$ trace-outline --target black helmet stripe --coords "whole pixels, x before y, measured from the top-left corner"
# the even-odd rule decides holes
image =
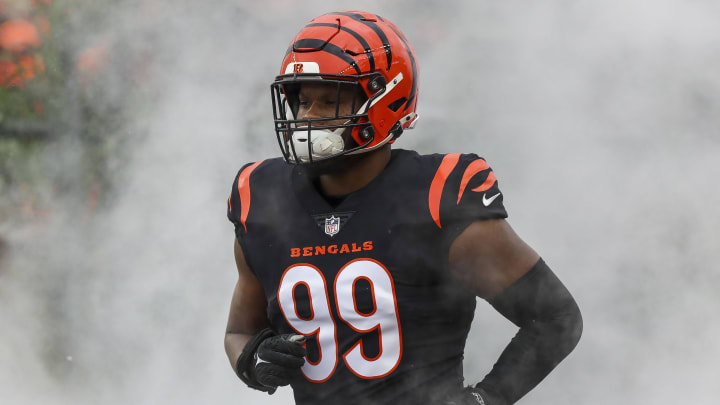
[[[378,25],[371,21],[366,20],[364,16],[360,14],[343,12],[334,12],[325,15],[338,15],[347,16],[352,18],[368,26],[377,34],[381,41],[385,50],[387,61],[387,69],[389,71],[392,60],[392,51],[387,37],[380,27]]]
[[[335,45],[319,39],[305,38],[307,39],[301,39],[293,43],[286,54],[286,56],[296,48],[307,48],[327,52],[342,59],[355,69],[358,75],[362,73],[361,72],[355,60],[343,51],[342,49]]]
[[[411,63],[412,75],[413,75],[412,82],[411,92],[405,105],[408,106],[412,104],[416,95],[416,91],[417,87],[416,83],[417,77],[417,68],[415,60],[412,52],[408,44],[402,35],[390,25],[388,25],[399,38],[403,44],[409,57]]]
[[[364,49],[369,61],[370,67],[370,71],[375,71],[375,63],[373,54],[369,45],[365,39],[360,35],[356,32],[343,26],[339,26],[340,30],[344,31],[352,35],[361,45]],[[319,26],[336,28],[339,27],[335,24],[329,23],[312,23],[305,26],[308,27],[321,27]]]

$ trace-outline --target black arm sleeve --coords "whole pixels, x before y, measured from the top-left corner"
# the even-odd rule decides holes
[[[489,374],[476,386],[498,400],[489,404],[500,403],[513,404],[543,380],[574,348],[578,342],[582,332],[582,319],[578,306],[569,292],[541,258],[531,270],[497,296],[489,300],[490,304],[505,317],[521,328],[505,349]]]

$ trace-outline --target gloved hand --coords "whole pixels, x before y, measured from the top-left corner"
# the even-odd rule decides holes
[[[305,337],[301,335],[291,334],[276,335],[269,329],[265,329],[254,336],[246,345],[236,364],[236,370],[238,375],[249,387],[273,394],[278,386],[285,386],[301,374],[301,368],[305,361],[306,350],[304,346]]]
[[[300,369],[305,362],[306,348],[302,345],[305,341],[305,337],[301,335],[291,334],[283,334],[265,339],[259,346],[255,354],[256,363],[254,372],[256,380],[261,384],[267,387],[274,388],[290,384],[291,380],[301,374]]]

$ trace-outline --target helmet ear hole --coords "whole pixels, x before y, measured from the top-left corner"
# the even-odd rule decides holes
[[[382,76],[378,76],[369,81],[367,85],[368,90],[372,93],[374,93],[385,87],[386,83],[386,79]]]
[[[406,97],[402,97],[402,98],[396,100],[389,105],[388,108],[392,110],[393,112],[397,112],[402,105],[407,101],[407,98]]]

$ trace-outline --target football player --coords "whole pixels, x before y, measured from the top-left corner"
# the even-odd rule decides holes
[[[486,161],[474,154],[422,155],[390,146],[417,122],[418,66],[412,47],[397,27],[380,16],[360,11],[327,13],[310,21],[291,42],[271,89],[275,131],[283,157],[248,163],[237,173],[228,202],[228,216],[235,226],[235,255],[239,276],[233,295],[224,346],[236,374],[251,388],[272,393],[280,386],[292,385],[296,404],[513,404],[534,387],[577,345],[583,324],[575,300],[543,260],[510,227],[496,176]],[[488,375],[480,383],[464,387],[462,367],[464,348],[481,342],[466,342],[478,297],[483,298],[519,328]]]

